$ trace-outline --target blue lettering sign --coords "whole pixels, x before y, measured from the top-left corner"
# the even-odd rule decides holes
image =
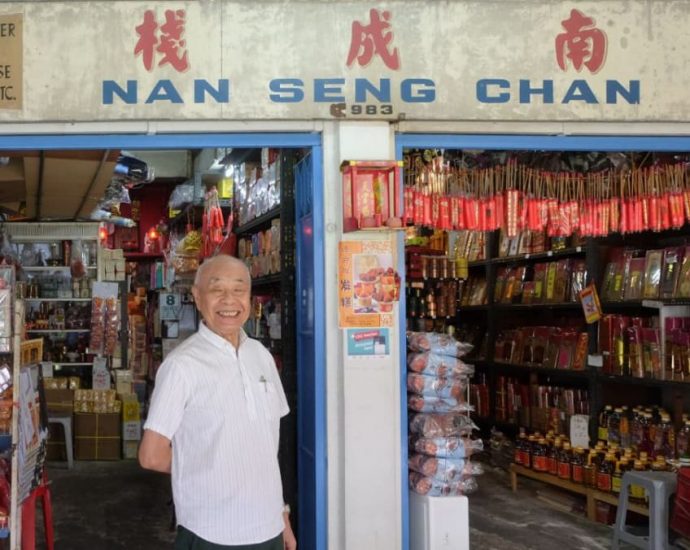
[[[206,99],[206,94],[210,95],[217,103],[229,103],[230,97],[230,92],[229,79],[220,79],[218,82],[218,87],[214,88],[208,81],[201,79],[196,79],[194,82],[194,103],[205,103]]]
[[[598,101],[595,95],[585,80],[574,80],[564,96],[562,103],[566,104],[572,101],[584,101],[589,104],[597,104]]]
[[[355,102],[360,103],[366,103],[367,99],[367,93],[371,93],[372,97],[381,102],[387,103],[391,103],[390,78],[380,79],[378,88],[375,87],[373,83],[366,79],[358,78],[355,81]]]
[[[270,99],[274,102],[283,103],[301,102],[304,98],[304,92],[302,89],[305,83],[300,79],[275,79],[270,81],[269,88],[274,93],[269,95]]]
[[[115,81],[109,80],[104,80],[102,86],[102,102],[106,105],[111,105],[114,101],[114,96],[118,96],[125,104],[137,104],[137,80],[128,80],[126,86],[127,86],[126,90],[120,87]]]
[[[622,84],[615,80],[606,80],[606,104],[617,104],[617,96],[619,95],[630,104],[640,104],[640,80],[630,80],[628,89],[624,88]]]
[[[544,80],[541,88],[532,88],[531,85],[530,80],[519,80],[519,99],[520,103],[531,103],[531,95],[542,95],[544,104],[551,104],[554,102],[553,89],[553,80]]]
[[[433,80],[429,79],[418,79],[410,78],[402,81],[400,86],[401,92],[401,98],[403,102],[410,103],[432,103],[435,99],[435,84]]]
[[[329,79],[314,79],[314,102],[327,102],[331,103],[336,102],[345,102],[345,97],[343,94],[342,87],[345,83],[345,78],[333,78]]]
[[[171,101],[172,103],[179,104],[183,103],[183,100],[170,80],[166,79],[164,80],[159,80],[152,90],[145,102],[147,104],[153,103],[155,101]]]
[[[510,101],[510,92],[504,92],[496,93],[493,95],[489,95],[489,87],[494,86],[502,90],[510,90],[510,81],[503,79],[480,79],[476,85],[476,95],[479,102],[486,103],[506,103]]]

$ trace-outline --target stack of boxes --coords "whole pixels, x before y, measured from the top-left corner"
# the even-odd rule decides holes
[[[107,249],[103,248],[101,251],[101,261],[99,264],[99,273],[98,278],[102,281],[124,281],[126,278],[126,271],[124,255],[122,249]]]
[[[118,460],[121,456],[121,442],[120,421],[122,405],[114,390],[74,390],[74,418],[75,458],[79,460]]]

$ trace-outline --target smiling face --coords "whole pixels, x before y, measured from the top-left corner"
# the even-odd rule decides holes
[[[228,256],[218,256],[206,261],[200,268],[192,290],[197,308],[201,314],[208,328],[234,345],[238,348],[240,331],[250,314],[250,300],[251,282],[249,273],[245,265],[238,259]]]

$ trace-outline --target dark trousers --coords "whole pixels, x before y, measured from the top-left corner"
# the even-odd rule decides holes
[[[184,527],[180,525],[177,528],[177,534],[174,547],[174,550],[284,550],[283,539],[282,533],[276,537],[270,540],[261,543],[245,545],[221,545],[209,542],[198,536]]]

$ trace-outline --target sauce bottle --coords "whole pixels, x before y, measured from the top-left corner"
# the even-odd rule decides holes
[[[646,492],[644,488],[638,485],[632,484],[630,487],[630,500],[635,502],[642,503],[645,501]],[[642,460],[635,460],[634,462],[633,469],[636,471],[643,471],[645,470]]]
[[[548,472],[553,475],[558,476],[558,457],[561,451],[562,442],[561,438],[557,437],[547,455],[547,464]]]
[[[535,471],[544,473],[548,471],[546,451],[547,447],[545,438],[540,438],[535,446],[532,457],[532,466]]]
[[[603,461],[598,470],[597,477],[597,490],[604,492],[610,492],[612,484],[612,475],[614,471],[615,457],[611,454],[607,454],[604,461]]]
[[[571,480],[571,458],[570,443],[564,442],[561,450],[557,459],[558,463],[558,476],[560,479]]]
[[[623,458],[616,464],[615,470],[612,476],[611,485],[611,490],[613,494],[618,495],[620,494],[622,481],[622,477],[624,473],[628,467],[628,463],[627,459]]]
[[[514,463],[522,466],[522,455],[525,442],[526,438],[526,435],[522,429],[515,444],[514,451]]]
[[[620,446],[623,448],[631,446],[631,436],[629,415],[627,406],[623,406],[621,411],[620,422]]]
[[[597,466],[596,465],[596,453],[594,450],[590,450],[588,454],[587,460],[584,469],[584,482],[585,486],[592,488],[596,487]]]
[[[523,466],[527,468],[533,468],[532,456],[533,454],[534,448],[536,444],[536,439],[534,435],[530,435],[528,438],[528,441],[523,454]]]
[[[600,414],[599,418],[598,437],[598,441],[608,442],[608,419],[612,411],[612,405],[606,405],[604,409]]]
[[[607,435],[608,435],[607,439],[610,446],[613,443],[620,444],[620,428],[622,409],[620,408],[615,408],[612,414],[608,418]]]
[[[576,447],[573,453],[571,460],[571,479],[573,483],[580,484],[584,484],[584,450],[580,447]]]

